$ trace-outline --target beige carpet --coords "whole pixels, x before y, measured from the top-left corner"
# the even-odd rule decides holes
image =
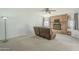
[[[49,40],[36,36],[32,35],[34,36],[27,36],[19,37],[7,40],[9,41],[5,43],[0,43],[0,50],[3,51],[78,51],[79,49],[79,40],[66,35],[58,34],[57,34],[56,38],[53,40]]]

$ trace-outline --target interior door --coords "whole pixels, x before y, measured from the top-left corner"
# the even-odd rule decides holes
[[[75,12],[74,17],[75,27],[74,25],[75,30],[78,30],[78,13],[76,13]]]

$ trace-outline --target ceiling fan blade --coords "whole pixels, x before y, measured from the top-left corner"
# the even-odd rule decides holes
[[[57,10],[53,10],[49,8],[44,8],[44,9],[40,11],[45,12],[51,14],[51,12],[55,12]]]

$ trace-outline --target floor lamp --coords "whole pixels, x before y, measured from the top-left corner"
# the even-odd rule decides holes
[[[5,37],[3,41],[3,42],[7,42],[8,41],[7,38],[6,26],[6,20],[9,18],[5,16],[0,17],[2,18],[3,21],[4,19],[4,25]]]

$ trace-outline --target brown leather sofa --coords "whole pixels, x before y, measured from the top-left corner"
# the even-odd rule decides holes
[[[50,28],[42,27],[34,27],[34,30],[36,35],[41,37],[46,38],[49,40],[54,39],[56,35],[57,34],[51,33]]]

